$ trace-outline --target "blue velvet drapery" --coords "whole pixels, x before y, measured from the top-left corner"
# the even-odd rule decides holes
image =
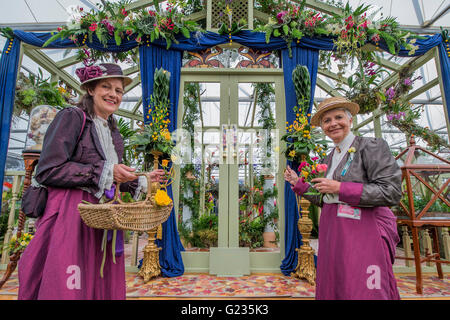
[[[169,51],[165,49],[166,45],[163,40],[157,40],[148,47],[143,45],[139,48],[141,55],[140,66],[143,95],[144,115],[147,110],[148,100],[153,88],[153,75],[155,68],[163,67],[171,72],[171,79],[170,98],[173,106],[170,116],[172,125],[171,130],[176,129],[176,116],[181,60],[181,50],[199,51],[228,41],[228,37],[211,32],[192,34],[190,39],[180,38],[178,44],[173,43]],[[333,39],[323,37],[315,38],[302,38],[299,44],[292,43],[292,59],[288,58],[286,44],[282,38],[271,38],[269,45],[265,41],[265,35],[261,33],[248,31],[243,31],[231,37],[233,41],[254,49],[270,51],[275,50],[282,50],[283,60],[283,68],[285,75],[286,113],[287,122],[293,120],[292,108],[295,104],[295,92],[292,88],[291,77],[292,71],[298,63],[308,66],[311,76],[313,97],[317,72],[318,50],[333,50]],[[32,33],[15,30],[13,43],[11,51],[7,54],[3,52],[0,62],[0,112],[1,118],[0,139],[0,181],[3,185],[4,172],[14,98],[15,83],[17,75],[20,41],[39,47],[50,37],[51,33]],[[289,185],[285,184],[285,246],[285,252],[286,256],[281,266],[282,273],[288,274],[294,270],[297,262],[295,249],[299,245],[301,240],[296,223],[298,216],[294,194],[290,189]],[[183,249],[180,244],[173,213],[163,228],[163,239],[160,243],[163,248],[160,254],[160,258],[163,274],[167,276],[176,276],[182,274],[184,269],[180,254]],[[414,56],[421,55],[434,47],[439,45],[440,61],[448,112],[450,107],[450,63],[441,34],[436,35],[417,40],[419,47]],[[129,50],[138,46],[134,38],[124,41],[119,47],[111,39],[105,48],[94,35],[93,43],[86,43],[90,47],[98,50],[117,52]],[[46,48],[71,48],[75,47],[72,41],[66,39],[54,41]],[[407,50],[402,49],[398,55],[407,57]],[[387,51],[387,46],[381,42],[379,46]]]
[[[295,93],[295,89],[292,80],[292,73],[298,64],[307,66],[311,79],[311,97],[314,97],[318,68],[318,61],[319,51],[314,49],[306,49],[295,46],[292,50],[292,58],[289,58],[287,49],[282,51],[282,55],[284,79],[286,107],[286,121],[291,123],[295,120],[296,116],[293,111],[293,106],[297,105],[297,101]],[[295,195],[291,188],[290,183],[285,182],[284,188],[285,202],[285,257],[280,267],[283,274],[290,275],[294,270],[298,261],[296,248],[299,248],[301,244],[301,236],[298,230],[297,222],[299,217],[297,204]],[[313,99],[311,99],[308,111],[312,111]],[[289,160],[288,163],[294,170],[297,170]]]
[[[0,182],[3,189],[4,171],[6,163],[11,124],[13,111],[17,74],[20,46],[20,40],[14,39],[6,41],[0,60],[0,118],[1,123],[0,130]],[[0,198],[0,209],[1,207],[1,202],[2,198]],[[7,49],[11,45],[10,51]]]
[[[147,124],[149,121],[146,117],[149,103],[149,99],[153,91],[154,75],[155,69],[162,68],[170,72],[170,83],[169,96],[171,104],[169,115],[170,124],[169,125],[169,131],[172,132],[177,129],[177,116],[180,75],[180,71],[182,60],[182,52],[177,50],[172,50],[168,51],[163,48],[155,46],[141,46],[139,49],[140,59],[141,85],[142,83],[144,119]],[[163,225],[163,235],[162,240],[156,240],[157,245],[163,249],[160,252],[160,262],[162,274],[168,277],[174,277],[184,274],[184,267],[181,254],[184,250],[179,237],[176,224],[175,209],[173,209],[169,219]],[[172,184],[167,189],[168,195],[173,198]]]

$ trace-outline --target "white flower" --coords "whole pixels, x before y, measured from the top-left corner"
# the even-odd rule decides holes
[[[326,28],[328,32],[334,35],[336,35],[340,33],[340,28],[339,24],[329,24],[325,26],[327,27]]]
[[[66,11],[69,16],[69,20],[71,20],[80,21],[80,20],[82,16],[79,6],[71,5],[66,8]]]
[[[80,23],[76,21],[72,21],[74,20],[70,21],[67,24],[68,29],[71,30],[76,29],[80,29],[81,27]]]

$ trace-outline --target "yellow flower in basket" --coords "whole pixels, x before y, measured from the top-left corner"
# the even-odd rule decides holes
[[[171,135],[169,131],[164,131],[163,134],[164,138],[168,141],[172,140],[171,139]]]
[[[172,201],[172,200],[164,190],[158,189],[155,195],[155,203],[159,206],[165,206],[169,205]]]

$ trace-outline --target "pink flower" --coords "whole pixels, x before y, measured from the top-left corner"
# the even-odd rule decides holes
[[[327,164],[318,164],[316,168],[319,173],[322,172],[326,172],[327,170]]]
[[[105,25],[108,31],[109,35],[113,35],[115,27],[114,29],[114,26],[107,20],[105,19],[100,22]]]
[[[89,27],[89,28],[91,31],[95,31],[97,28],[98,27],[96,23],[92,23]]]
[[[376,34],[372,36],[371,39],[373,42],[378,42],[380,41],[380,37],[379,34]]]
[[[305,161],[301,162],[301,163],[298,168],[299,171],[304,167],[308,165],[309,164]]]
[[[277,17],[278,23],[282,24],[284,21],[284,16],[289,13],[286,11],[281,11],[281,12],[277,14]]]

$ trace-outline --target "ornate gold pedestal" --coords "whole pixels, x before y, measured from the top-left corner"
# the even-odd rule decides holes
[[[151,279],[160,275],[161,271],[159,261],[159,252],[161,249],[155,244],[156,236],[158,228],[155,228],[146,232],[148,235],[148,243],[145,247],[143,251],[144,251],[144,256],[142,266],[138,274],[138,275],[144,279],[144,283],[148,282]]]
[[[153,229],[145,232],[148,234],[148,244],[143,248],[144,256],[142,265],[138,275],[143,278],[145,283],[161,274],[161,270],[159,262],[159,252],[161,249],[155,243],[158,231],[158,227]],[[158,160],[162,153],[157,151],[151,151],[154,157],[153,166],[153,170],[159,169],[159,162]],[[154,199],[154,195],[155,195],[160,186],[159,182],[153,182],[151,186],[152,199]]]
[[[313,225],[312,220],[308,217],[310,202],[303,198],[300,201],[300,196],[296,195],[296,197],[299,213],[298,227],[300,232],[302,236],[303,245],[295,250],[298,252],[298,263],[293,273],[290,275],[302,279],[306,279],[311,285],[315,285],[316,271],[314,261],[314,255],[315,251],[310,247],[309,240]]]

